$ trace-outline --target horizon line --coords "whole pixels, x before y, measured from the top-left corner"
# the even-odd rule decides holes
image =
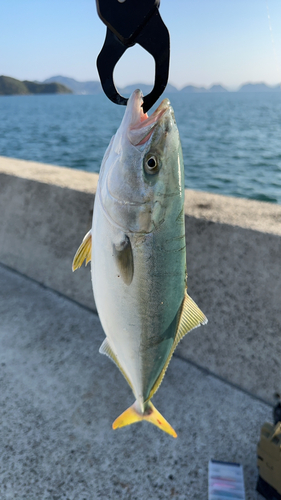
[[[215,86],[220,86],[230,92],[236,92],[242,87],[246,85],[257,85],[262,84],[267,86],[270,88],[275,88],[279,86],[281,87],[281,81],[273,84],[268,83],[265,81],[247,81],[238,85],[233,85],[229,86],[219,82],[215,82],[211,84],[203,84],[187,83],[182,86],[178,86],[170,81],[168,81],[167,85],[171,85],[173,87],[178,91],[180,91],[187,87],[202,88],[208,90]],[[15,79],[19,81],[30,81],[39,83],[43,83],[52,78],[58,77],[67,78],[74,80],[79,83],[90,83],[88,82],[100,83],[100,79],[94,79],[90,80],[86,79],[84,80],[78,80],[72,76],[66,76],[61,74],[51,76],[42,80],[34,79],[36,80],[26,80],[28,79],[21,80],[17,78],[6,75],[0,75],[0,77],[4,76]],[[153,83],[142,82],[138,81],[139,82],[128,83],[122,86],[115,83],[115,84],[119,89],[123,89],[129,86],[142,85],[147,85],[153,87]]]
[[[167,85],[169,84],[176,88],[179,91],[188,86],[192,86],[198,88],[204,88],[209,89],[217,85],[221,86],[229,91],[235,91],[245,85],[252,84],[252,85],[263,84],[267,85],[269,87],[274,87],[281,86],[281,82],[271,84],[264,81],[249,81],[244,82],[237,85],[225,85],[219,82],[215,82],[210,84],[203,84],[187,83],[182,86],[178,86],[170,81],[168,81]],[[55,75],[49,77],[42,81],[42,83],[47,80],[56,76],[60,77],[69,78],[74,80],[80,83],[92,82],[96,82],[100,83],[100,79],[86,80],[79,80],[74,77],[62,75]],[[144,85],[150,85],[152,89],[154,84],[150,82],[148,83],[144,81],[136,81],[138,82],[127,83],[122,86],[115,82],[115,85],[121,89],[125,88],[129,86],[138,84],[140,83]]]

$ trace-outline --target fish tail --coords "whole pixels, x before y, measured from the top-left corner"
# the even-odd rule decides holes
[[[136,402],[124,412],[113,422],[112,427],[114,430],[118,428],[126,426],[140,421],[145,420],[155,425],[162,430],[176,438],[177,434],[171,426],[165,419],[158,411],[149,400],[145,405],[145,410],[143,414],[138,411],[139,406],[137,402]]]

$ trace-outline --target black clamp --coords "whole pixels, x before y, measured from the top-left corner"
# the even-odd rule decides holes
[[[146,113],[153,105],[164,91],[168,82],[170,49],[169,33],[159,13],[158,8],[161,0],[96,0],[98,15],[107,27],[106,38],[102,49],[97,59],[97,65],[102,87],[105,93],[110,100],[117,104],[126,105],[128,99],[120,95],[115,86],[113,79],[113,71],[116,64],[126,50],[137,43],[140,45],[152,55],[155,61],[155,80],[153,89],[148,95],[144,97],[143,109]]]

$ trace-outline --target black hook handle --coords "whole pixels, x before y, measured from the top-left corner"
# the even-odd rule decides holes
[[[114,83],[113,76],[114,67],[127,49],[137,43],[140,45],[152,55],[155,61],[155,80],[153,89],[144,99],[143,108],[145,113],[150,109],[164,91],[168,81],[170,49],[169,33],[158,11],[159,0],[126,0],[120,3],[120,0],[106,0],[106,4],[102,4],[102,0],[97,0],[97,6],[99,15],[103,21],[107,26],[107,31],[105,41],[102,49],[97,59],[97,65],[102,87],[105,93],[110,100],[117,104],[126,105],[128,99],[120,95],[117,90]],[[111,4],[114,10],[108,8]],[[112,26],[115,22],[115,28]]]
[[[157,10],[144,27],[136,39],[137,43],[140,45],[152,55],[155,61],[155,81],[153,89],[148,95],[144,97],[144,101],[143,108],[144,112],[148,111],[154,104],[164,91],[168,82],[169,72],[170,44],[170,39],[168,30],[163,21],[157,8]]]
[[[127,99],[119,94],[115,86],[113,78],[113,71],[115,66],[127,48],[117,37],[108,27],[104,44],[102,49],[97,59],[97,66],[102,87],[105,93],[110,100],[116,104],[125,105],[127,104]]]

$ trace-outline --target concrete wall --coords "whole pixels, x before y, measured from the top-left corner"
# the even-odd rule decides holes
[[[177,355],[181,355],[268,401],[273,402],[275,392],[281,392],[281,206],[187,190],[185,206],[188,280],[189,292],[208,317],[209,323],[206,327],[194,330],[182,341],[177,350]],[[0,157],[0,262],[71,298],[88,307],[94,308],[90,279],[89,266],[72,273],[71,265],[74,254],[84,235],[90,228],[94,196],[99,176],[70,169]]]
[[[80,272],[72,273],[71,268],[72,260],[76,250],[80,244],[85,233],[89,230],[91,223],[94,198],[98,176],[94,174],[30,162],[0,157],[0,262],[73,299],[93,309],[94,304],[89,273],[89,268],[81,268]]]

